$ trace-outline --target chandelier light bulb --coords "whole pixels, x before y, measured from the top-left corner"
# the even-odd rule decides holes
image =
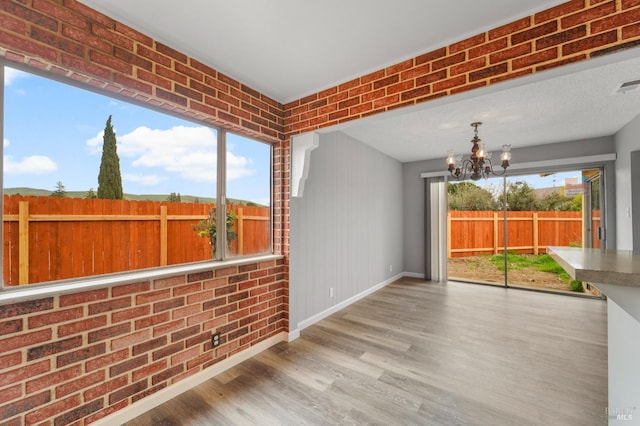
[[[502,152],[500,156],[501,164],[503,171],[499,173],[495,173],[491,159],[492,156],[485,145],[478,136],[478,127],[483,123],[479,122],[470,123],[474,130],[474,136],[471,142],[473,144],[469,158],[463,160],[463,156],[456,156],[453,150],[448,150],[447,160],[448,170],[451,176],[455,177],[459,180],[463,180],[468,177],[473,180],[478,180],[481,178],[487,178],[491,175],[500,176],[505,174],[511,159],[511,145],[505,144],[502,148]]]

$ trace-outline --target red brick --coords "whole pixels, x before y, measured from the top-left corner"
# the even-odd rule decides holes
[[[14,349],[26,347],[30,346],[50,340],[52,337],[52,329],[47,329],[45,330],[37,331],[3,339],[0,339],[0,346],[3,352],[8,352]]]
[[[27,28],[27,24],[23,21],[7,15],[0,13],[0,28],[6,31],[10,31],[18,33],[26,33]]]
[[[416,66],[424,63],[431,62],[438,59],[445,57],[447,54],[447,50],[445,46],[436,50],[429,52],[420,55],[415,58],[415,62]]]
[[[98,317],[90,318],[80,321],[75,322],[68,324],[58,326],[58,336],[63,337],[79,333],[101,327],[104,327],[107,323],[107,319],[106,314]]]
[[[100,370],[95,372],[91,374],[83,375],[78,374],[79,378],[75,380],[63,384],[56,387],[55,392],[56,398],[60,398],[83,389],[86,389],[95,384],[104,382],[105,378],[105,374],[104,370]]]
[[[58,368],[88,359],[96,357],[105,353],[106,351],[106,343],[100,343],[95,345],[80,349],[76,351],[65,354],[59,355],[56,359],[56,364],[57,368]]]
[[[127,385],[128,380],[126,376],[121,376],[97,386],[89,389],[84,392],[83,395],[85,401],[90,401],[97,398],[100,398],[100,400],[108,393],[116,389],[122,388]]]
[[[89,360],[85,363],[85,368],[88,373],[95,370],[101,369],[107,366],[114,364],[127,358],[129,354],[129,349],[124,349],[116,352],[111,352],[105,355]]]
[[[153,304],[153,313],[156,314],[165,311],[169,310],[173,310],[173,309],[184,305],[185,301],[184,297],[178,297],[176,298],[157,302]]]
[[[61,62],[63,66],[67,67],[72,70],[76,70],[85,74],[90,75],[101,78],[107,80],[111,80],[111,71],[107,69],[89,61],[69,55],[63,54]]]
[[[22,361],[22,352],[15,352],[12,353],[0,355],[0,370],[12,367],[21,363]]]
[[[108,296],[108,289],[99,289],[88,291],[75,293],[63,295],[60,296],[60,306],[64,307],[84,303],[93,302],[99,300],[106,299]]]
[[[586,23],[605,16],[615,13],[616,9],[615,1],[610,1],[596,7],[584,10],[584,11],[567,16],[564,17],[560,20],[562,28],[569,28]]]
[[[469,50],[468,55],[468,59],[473,59],[480,56],[484,56],[501,50],[506,48],[508,44],[507,37],[503,37],[498,39],[482,45],[476,47]]]
[[[534,15],[534,22],[537,24],[548,20],[555,19],[562,16],[568,15],[572,13],[583,9],[585,4],[585,0],[572,0],[565,3],[563,3],[555,7],[545,10]]]
[[[169,321],[170,317],[170,313],[168,311],[162,313],[139,319],[134,322],[135,328],[137,330],[155,326]]]
[[[174,59],[186,64],[188,60],[186,55],[161,43],[156,42],[156,50],[161,53]]]
[[[122,321],[126,321],[130,320],[134,318],[139,318],[150,314],[151,308],[149,305],[144,305],[133,308],[120,311],[111,313],[111,320],[114,324]]]
[[[150,60],[160,65],[167,67],[171,67],[171,59],[165,55],[158,52],[143,45],[138,44],[136,47],[136,53],[142,57]]]
[[[466,84],[467,80],[465,75],[461,75],[446,80],[437,82],[433,84],[433,91],[436,92],[450,89],[454,87],[459,86]]]
[[[496,65],[469,73],[469,82],[471,83],[480,80],[486,79],[501,74],[508,72],[508,67],[506,63]]]
[[[476,70],[482,68],[486,65],[486,60],[483,56],[475,59],[466,61],[461,64],[452,66],[450,70],[450,75],[453,76],[460,74],[468,73],[469,71]]]
[[[8,419],[18,414],[26,412],[46,404],[51,401],[51,394],[48,390],[39,394],[34,395],[9,404],[0,407],[0,420]]]
[[[150,329],[145,329],[122,337],[118,338],[112,340],[111,345],[111,350],[118,350],[127,347],[132,346],[140,342],[147,341],[150,337]]]
[[[536,40],[536,50],[543,50],[550,47],[566,43],[579,38],[586,36],[587,32],[586,26],[582,25],[581,26],[573,28],[569,30],[558,33]]]
[[[628,26],[623,28],[622,33],[622,39],[624,40],[632,38],[637,38],[640,34],[640,21],[639,23],[631,25]]]
[[[123,334],[131,332],[131,323],[123,323],[98,330],[88,333],[88,342],[91,343],[119,336]]]
[[[139,282],[125,285],[116,286],[111,289],[111,293],[112,297],[116,297],[135,294],[143,292],[148,291],[150,287],[150,283],[148,281]]]
[[[446,69],[445,71],[444,69],[421,77],[416,79],[416,86],[418,87],[446,79],[447,75]]]
[[[45,299],[32,300],[28,301],[2,305],[2,309],[0,309],[0,319],[4,319],[27,314],[37,312],[53,309],[53,298],[43,298]]]
[[[50,371],[50,360],[44,360],[39,362],[31,364],[12,370],[0,374],[0,382],[4,386],[17,382],[26,380],[27,379]]]
[[[536,67],[536,71],[541,71],[565,65],[583,60],[587,59],[586,54],[576,55],[571,57],[552,62],[549,62]]]
[[[598,48],[617,41],[617,30],[613,30],[608,32],[598,34],[594,36],[572,42],[563,46],[562,51],[563,56],[568,56],[577,53]]]
[[[183,372],[184,368],[182,364],[179,364],[153,376],[152,377],[152,383],[154,385],[167,380]]]
[[[167,334],[180,329],[184,327],[184,319],[179,319],[168,323],[164,324],[154,327],[153,332],[153,338],[164,334]]]
[[[0,404],[4,404],[6,402],[19,398],[23,397],[22,388],[22,383],[5,388],[0,393]]]
[[[557,49],[553,48],[547,50],[523,57],[519,58],[513,60],[512,65],[512,70],[517,70],[521,68],[527,67],[556,59],[558,55]]]
[[[40,358],[45,357],[61,352],[65,352],[78,347],[82,346],[83,342],[81,336],[74,337],[62,340],[57,340],[53,342],[34,347],[28,349],[27,354],[27,360],[30,361]]]
[[[558,25],[556,21],[552,21],[545,24],[534,27],[518,33],[514,34],[510,37],[512,45],[523,43],[539,38],[554,32],[558,30]]]
[[[163,360],[159,361],[139,369],[132,372],[132,380],[136,382],[143,379],[151,376],[160,372],[164,370],[168,367],[166,358]]]
[[[640,9],[634,9],[626,12],[615,15],[610,16],[606,18],[594,21],[590,25],[591,34],[595,34],[624,26],[626,24],[633,23],[637,24],[640,20]]]
[[[176,331],[171,334],[171,342],[174,343],[180,340],[183,340],[198,333],[200,331],[200,327],[199,325],[195,325]]]
[[[5,335],[12,334],[23,330],[23,318],[15,319],[5,321],[0,321],[0,336]]]
[[[148,358],[149,357],[145,354],[132,358],[128,359],[118,364],[114,365],[109,368],[109,376],[112,378],[120,375],[130,371],[143,365],[147,364]]]
[[[156,302],[157,301],[166,299],[170,297],[171,293],[170,289],[162,289],[164,290],[154,291],[147,293],[140,294],[136,296],[136,304],[139,305]]]
[[[492,65],[516,58],[521,56],[526,55],[532,52],[532,43],[527,43],[525,44],[521,44],[511,48],[500,51],[490,55],[490,64]]]
[[[76,408],[63,414],[59,416],[54,419],[54,425],[69,425],[78,420],[98,411],[103,408],[104,402],[101,400],[97,400]]]
[[[39,391],[45,388],[53,387],[58,384],[69,380],[82,374],[82,370],[80,365],[65,369],[57,370],[51,373],[26,382],[26,393],[29,394]]]
[[[78,405],[80,405],[81,401],[79,395],[75,395],[68,398],[53,403],[30,412],[25,417],[25,424],[35,424],[44,420],[53,418],[53,417]]]
[[[456,43],[449,46],[449,54],[453,54],[463,50],[467,50],[473,47],[481,44],[485,42],[486,37],[485,33],[483,33],[478,35],[471,37]]]
[[[80,318],[84,315],[84,310],[81,306],[76,308],[57,310],[50,313],[30,316],[28,319],[28,325],[30,329],[52,325],[52,324],[64,322],[75,319]]]

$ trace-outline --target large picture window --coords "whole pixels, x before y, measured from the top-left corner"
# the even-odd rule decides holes
[[[271,249],[271,149],[269,145],[205,125],[12,68],[4,65],[2,134],[3,138],[3,235],[2,257],[3,286],[9,287],[181,264],[268,253]],[[224,245],[217,243],[224,234]]]

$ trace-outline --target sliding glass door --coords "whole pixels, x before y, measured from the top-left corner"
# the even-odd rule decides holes
[[[565,172],[524,175],[490,179],[474,182],[462,182],[448,183],[448,278],[454,280],[564,292],[588,292],[590,287],[571,280],[566,273],[548,254],[548,246],[600,247],[600,239],[604,237],[601,182],[602,172],[598,168]]]

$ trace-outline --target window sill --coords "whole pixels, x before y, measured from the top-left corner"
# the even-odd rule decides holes
[[[281,259],[283,255],[269,255],[246,257],[222,261],[187,264],[105,275],[63,281],[3,288],[0,292],[0,304],[12,303],[64,294],[81,292],[89,290],[163,278],[177,275],[194,273],[250,263]]]

